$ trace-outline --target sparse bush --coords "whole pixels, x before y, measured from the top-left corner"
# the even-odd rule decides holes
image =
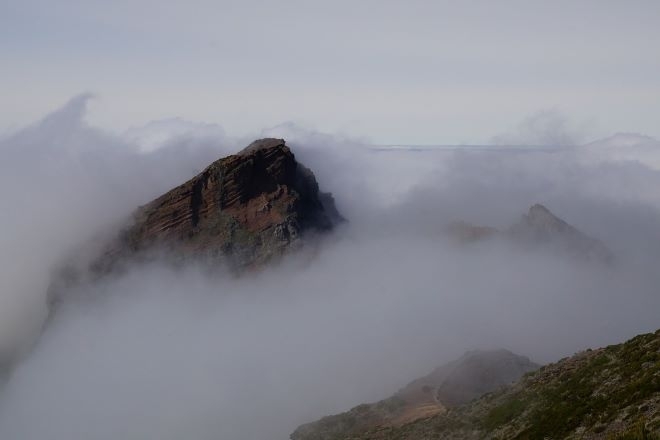
[[[607,440],[660,440],[660,435],[651,432],[647,429],[646,424],[644,419],[640,419],[636,424],[625,431],[620,433],[612,434],[607,437]]]

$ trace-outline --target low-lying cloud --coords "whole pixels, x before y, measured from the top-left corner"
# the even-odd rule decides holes
[[[578,126],[571,121],[568,117],[561,112],[555,109],[544,109],[536,112],[526,117],[513,129],[495,136],[491,140],[493,144],[500,145],[548,146],[557,147],[563,147],[577,145],[583,142],[586,130],[586,125]]]
[[[348,222],[310,251],[299,253],[260,273],[237,279],[204,274],[193,266],[175,270],[157,263],[133,268],[126,274],[86,287],[76,300],[65,303],[37,339],[45,312],[45,292],[52,267],[100,231],[111,230],[136,207],[190,177],[214,159],[237,150],[243,142],[217,131],[196,137],[192,131],[148,152],[128,139],[97,131],[83,123],[85,97],[79,97],[46,119],[2,141],[0,147],[7,158],[0,166],[2,200],[11,208],[0,220],[1,335],[6,358],[22,353],[0,396],[0,438],[15,439],[284,439],[299,424],[362,402],[385,397],[407,382],[469,349],[504,347],[545,363],[587,347],[613,343],[657,327],[658,285],[660,198],[650,188],[660,185],[660,173],[642,161],[601,156],[596,162],[583,147],[553,151],[444,150],[422,151],[383,151],[358,142],[286,126],[287,139],[297,157],[315,172],[323,190],[331,190]],[[543,203],[571,224],[605,242],[618,257],[611,266],[585,262],[543,249],[522,249],[499,239],[465,246],[453,242],[444,235],[445,226],[455,219],[499,227],[511,225],[535,202]]]

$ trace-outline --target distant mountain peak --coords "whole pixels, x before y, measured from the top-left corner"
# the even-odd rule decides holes
[[[541,204],[535,204],[530,207],[527,214],[523,216],[523,222],[527,225],[539,231],[554,232],[559,232],[569,230],[576,230],[563,220],[553,214],[548,208]]]
[[[546,215],[550,215],[554,216],[550,211],[548,208],[541,204],[537,203],[536,203],[529,208],[528,215],[541,214]]]
[[[596,260],[608,262],[613,259],[612,253],[601,241],[589,236],[552,213],[548,208],[540,204],[535,204],[529,208],[528,213],[522,217],[521,221],[513,225],[506,233],[514,240],[526,246],[534,246],[543,245],[571,255],[589,260]]]
[[[541,247],[555,250],[584,259],[608,262],[613,259],[613,255],[604,243],[589,236],[557,216],[544,205],[537,203],[529,208],[527,213],[523,215],[519,221],[507,229],[502,231],[491,227],[474,225],[463,221],[453,222],[447,227],[447,234],[462,243],[470,243],[498,237],[523,246],[532,248]]]

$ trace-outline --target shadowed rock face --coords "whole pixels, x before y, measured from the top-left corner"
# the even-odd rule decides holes
[[[148,259],[155,251],[164,254],[176,261],[184,261],[190,258],[201,260],[209,264],[222,263],[235,270],[257,267],[299,245],[303,235],[331,230],[334,225],[343,220],[335,207],[333,197],[327,193],[321,193],[314,175],[310,170],[297,162],[293,154],[282,139],[262,139],[254,142],[237,154],[223,158],[213,163],[193,178],[138,209],[127,227],[106,247],[101,256],[93,259],[89,269],[92,274],[101,275],[120,269],[125,262],[137,259]]]

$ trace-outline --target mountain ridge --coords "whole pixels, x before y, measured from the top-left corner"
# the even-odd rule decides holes
[[[537,203],[529,208],[527,213],[522,215],[519,221],[507,228],[502,230],[493,227],[475,225],[464,221],[452,222],[447,228],[447,234],[459,242],[467,244],[486,240],[498,237],[526,248],[542,248],[554,250],[580,259],[610,263],[614,260],[614,254],[603,242],[586,234],[554,214],[544,205]]]
[[[500,390],[489,393],[469,403],[397,426],[382,424],[352,435],[325,436],[321,433],[308,433],[304,440],[458,440],[541,440],[545,439],[590,440],[660,440],[660,329],[653,333],[639,335],[623,343],[595,349],[588,349],[525,374],[519,381]],[[294,433],[291,440],[302,440]]]
[[[291,436],[291,440],[332,440],[342,438],[352,438],[377,427],[397,427],[422,419],[447,412],[452,407],[463,404],[488,392],[493,391],[518,379],[523,374],[536,369],[540,366],[532,362],[527,357],[517,355],[507,350],[473,350],[466,353],[458,359],[435,368],[430,374],[414,380],[388,398],[374,403],[358,405],[346,412],[321,418],[317,421],[302,425],[296,429]]]

